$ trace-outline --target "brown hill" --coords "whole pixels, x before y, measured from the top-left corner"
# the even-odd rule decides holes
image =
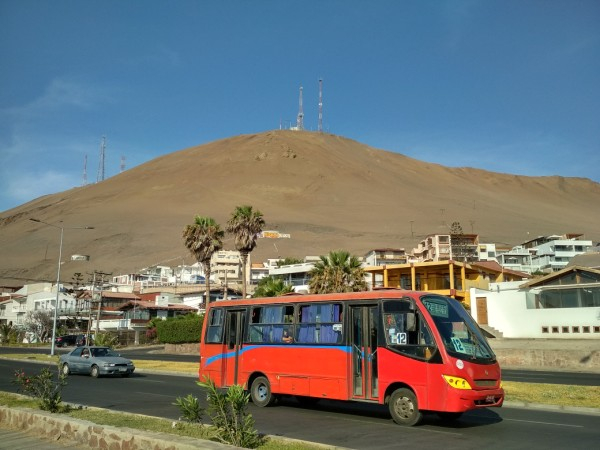
[[[482,242],[493,242],[514,245],[539,235],[578,232],[595,241],[600,240],[600,184],[580,178],[514,176],[469,168],[449,168],[381,150],[339,136],[310,132],[273,131],[252,135],[243,135],[175,152],[158,158],[99,183],[43,197],[0,214],[0,285],[16,285],[31,280],[56,280],[60,230],[29,221],[33,218],[66,227],[93,226],[94,230],[65,230],[61,279],[70,280],[73,272],[90,272],[95,269],[115,274],[126,273],[159,263],[173,266],[194,261],[183,246],[181,232],[196,214],[211,216],[224,226],[236,205],[249,204],[263,212],[268,228],[291,234],[291,239],[261,240],[252,256],[254,261],[277,257],[319,255],[343,248],[360,256],[372,248],[403,247],[410,251],[426,234],[448,232],[451,222],[460,221],[465,232],[478,233]],[[90,254],[90,262],[69,261],[71,254]],[[233,239],[227,238],[225,248],[233,248]]]

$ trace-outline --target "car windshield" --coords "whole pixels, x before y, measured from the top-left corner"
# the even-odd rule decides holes
[[[429,312],[443,340],[443,344],[450,355],[461,358],[477,359],[481,361],[491,361],[495,360],[495,356],[489,344],[476,323],[460,303],[454,299],[446,297],[434,295],[426,295],[420,298],[423,304]]]
[[[91,353],[93,357],[113,357],[118,356],[118,354],[107,348],[91,348]]]

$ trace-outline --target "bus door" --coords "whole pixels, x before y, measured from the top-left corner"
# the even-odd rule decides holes
[[[351,334],[352,355],[351,398],[355,399],[372,400],[378,401],[377,345],[378,337],[377,335],[378,331],[379,306],[368,305],[370,306],[350,306],[350,316],[352,321]]]
[[[222,370],[221,378],[225,386],[230,386],[238,383],[238,376],[240,368],[240,352],[243,340],[243,334],[246,310],[226,310],[225,323],[225,345],[226,357],[223,357],[221,371]]]

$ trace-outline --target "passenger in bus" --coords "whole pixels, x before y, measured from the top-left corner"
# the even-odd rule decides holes
[[[286,329],[283,331],[282,342],[287,343],[291,343],[293,342],[293,338],[290,334],[288,329]]]

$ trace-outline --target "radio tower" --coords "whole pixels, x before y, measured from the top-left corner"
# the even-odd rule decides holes
[[[105,155],[106,141],[106,137],[104,136],[103,135],[100,150],[99,165],[97,177],[97,182],[99,182],[104,181],[105,175]]]
[[[303,120],[304,114],[303,114],[302,93],[303,89],[301,85],[299,91],[299,111],[297,117],[297,130],[303,130]]]
[[[120,168],[120,172],[122,173],[125,169],[125,157],[123,154],[121,157]]]
[[[322,108],[323,104],[322,97],[322,79],[319,79],[319,92],[318,113],[318,132],[322,132],[323,131],[322,122]]]
[[[87,184],[87,154],[85,154],[84,159],[83,171],[83,175],[82,186],[86,186]]]

